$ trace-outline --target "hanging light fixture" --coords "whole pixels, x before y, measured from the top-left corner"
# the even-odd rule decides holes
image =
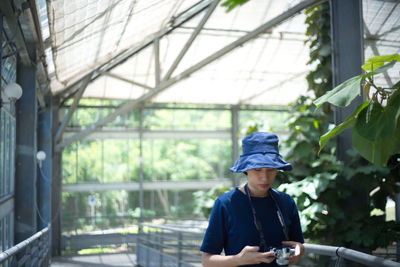
[[[8,83],[1,91],[1,97],[0,101],[1,101],[0,105],[1,107],[3,103],[15,103],[22,95],[23,91],[21,87],[18,83],[13,83],[15,82],[11,83]]]

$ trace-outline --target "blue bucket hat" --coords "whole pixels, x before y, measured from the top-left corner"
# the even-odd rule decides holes
[[[256,132],[246,136],[242,140],[242,154],[231,169],[232,172],[245,172],[252,169],[261,168],[273,168],[281,170],[288,171],[292,170],[292,165],[289,163],[284,161],[279,153],[278,146],[279,139],[275,134],[267,132]]]

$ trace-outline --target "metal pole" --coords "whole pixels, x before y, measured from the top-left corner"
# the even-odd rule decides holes
[[[238,134],[239,132],[239,110],[237,105],[233,105],[231,108],[231,134],[232,154],[232,166],[238,158],[239,156]],[[232,182],[234,187],[238,186],[239,182],[238,179],[239,179],[237,174],[235,173],[234,172]]]
[[[182,265],[182,257],[183,259],[182,250],[182,240],[183,242],[182,232],[179,232],[178,237],[178,267],[181,267]]]
[[[144,199],[143,182],[144,182],[143,161],[144,161],[143,156],[143,110],[141,107],[139,110],[140,115],[139,116],[139,203],[140,211],[139,220],[139,224],[140,226],[142,222],[143,224],[143,219]],[[139,232],[141,232],[141,227],[139,227]]]
[[[18,59],[17,70],[17,81],[23,89],[23,94],[17,103],[16,108],[16,144],[15,189],[15,242],[19,243],[37,232],[37,162],[36,158],[37,146],[37,106],[36,81],[36,67],[23,65]]]
[[[332,54],[333,76],[333,85],[334,87],[354,76],[361,74],[361,66],[364,60],[362,12],[362,0],[350,0],[346,1],[336,0],[331,0],[331,21],[332,43],[333,52]],[[347,150],[352,147],[351,138],[351,132],[349,128],[337,137],[337,158],[347,163],[350,159],[347,154]],[[334,116],[336,126],[341,123],[356,110],[357,106],[362,103],[363,100],[361,87],[360,89],[360,96],[355,99],[350,105],[344,108],[335,108]]]

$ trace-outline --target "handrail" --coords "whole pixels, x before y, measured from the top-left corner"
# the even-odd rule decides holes
[[[0,253],[0,264],[4,262],[10,258],[15,255],[20,251],[37,240],[42,236],[46,234],[50,229],[51,226],[49,224],[47,227],[36,233],[30,237],[14,246]]]
[[[190,262],[195,262],[200,262],[200,253],[196,253],[194,249],[198,249],[199,243],[201,243],[204,229],[200,229],[195,227],[191,230],[185,229],[185,225],[178,225],[174,226],[166,225],[158,225],[146,223],[142,223],[141,226],[160,230],[160,232],[146,231],[140,233],[144,236],[138,239],[138,264],[147,263],[151,260],[155,260],[170,256],[174,257],[181,266],[194,266]],[[332,257],[332,260],[336,262],[335,267],[345,266],[343,261],[347,260],[367,266],[380,267],[400,267],[400,263],[347,248],[304,243],[306,254],[313,254]],[[188,256],[186,249],[190,248],[190,253]],[[155,264],[162,264],[161,259],[160,261]],[[182,235],[187,235],[184,239]],[[189,256],[191,256],[188,263]],[[168,252],[165,250],[168,248]]]
[[[160,225],[145,223],[140,223],[139,226],[145,226],[153,228],[157,228],[161,229],[166,230],[183,233],[192,234],[204,234],[204,229],[201,229],[193,230],[197,228],[192,228],[192,230],[186,230],[188,229],[183,230],[182,228],[186,226],[184,225],[179,225],[179,228],[177,227],[168,226],[164,225]]]
[[[355,250],[342,247],[328,246],[324,245],[310,244],[304,244],[306,253],[314,253],[319,255],[332,256],[336,256],[362,264],[369,266],[378,267],[400,267],[400,263],[389,260],[364,253]]]

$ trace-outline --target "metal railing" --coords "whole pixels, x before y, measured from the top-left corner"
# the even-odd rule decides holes
[[[335,267],[344,266],[362,266],[385,267],[400,267],[400,263],[389,260],[347,248],[322,245],[310,244],[305,244],[305,247],[307,256],[310,256],[310,254],[314,254],[314,256],[326,256],[331,257]],[[355,263],[359,265],[355,265]]]
[[[137,264],[140,266],[167,266],[186,267],[201,266],[201,253],[199,250],[200,244],[204,235],[203,231],[197,231],[191,230],[189,225],[185,226],[181,225],[177,226],[171,226],[147,224],[141,224],[141,230],[138,237],[137,248]]]
[[[141,231],[137,240],[137,264],[140,266],[159,266],[184,267],[201,266],[201,253],[199,250],[204,234],[204,229],[200,229],[196,227],[177,225],[171,226],[148,224],[141,224]],[[306,253],[297,267],[328,267],[326,266],[343,267],[369,266],[378,267],[400,267],[400,263],[389,260],[343,247],[339,247],[311,244],[305,244]]]
[[[45,259],[48,259],[49,255],[50,229],[50,224],[49,226],[38,232],[32,236],[16,245],[10,248],[5,251],[0,253],[0,266],[8,266],[12,267],[17,266],[41,266]]]

